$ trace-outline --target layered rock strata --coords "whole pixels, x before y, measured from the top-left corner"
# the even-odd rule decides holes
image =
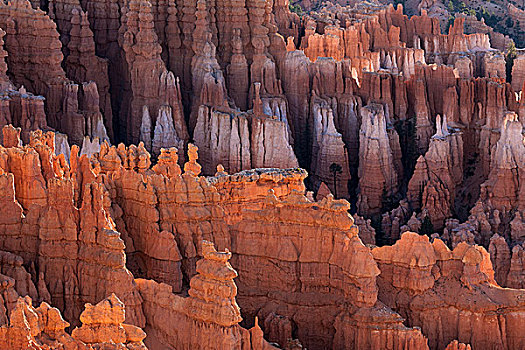
[[[51,302],[61,309],[68,320],[73,321],[78,319],[83,303],[102,299],[106,295],[114,292],[124,300],[128,308],[127,321],[142,326],[144,319],[133,278],[125,266],[124,244],[107,211],[106,193],[101,183],[93,182],[80,187],[77,183],[84,176],[95,177],[85,157],[83,170],[81,170],[78,155],[73,152],[70,167],[64,160],[64,156],[54,156],[54,135],[50,133],[33,132],[30,145],[22,146],[18,140],[9,145],[5,141],[16,139],[13,135],[14,129],[10,131],[4,127],[4,144],[10,147],[2,148],[2,204],[9,214],[3,217],[1,236],[2,240],[1,249],[20,255],[25,264],[33,264],[36,271],[43,272],[45,283],[52,297]]]
[[[471,344],[472,348],[483,347],[519,348],[523,346],[524,339],[511,331],[523,311],[523,290],[501,288],[496,284],[489,254],[484,248],[461,243],[452,252],[441,240],[435,239],[431,244],[426,236],[421,236],[415,233],[407,232],[402,235],[401,240],[391,247],[381,247],[373,249],[372,253],[381,271],[378,281],[379,291],[378,299],[391,306],[410,321],[411,325],[421,327],[423,333],[429,335],[429,348],[444,348],[454,339]],[[469,322],[474,327],[461,330],[463,322]],[[506,323],[505,330],[499,327],[502,321]],[[501,300],[506,300],[505,306],[501,305]],[[468,300],[477,300],[473,304]],[[468,313],[463,312],[468,308]]]
[[[358,210],[360,214],[370,215],[380,213],[384,202],[387,198],[396,194],[398,176],[394,162],[394,158],[389,137],[387,133],[387,117],[384,112],[383,106],[378,104],[372,104],[361,108],[361,114],[362,122],[360,131],[359,172],[359,189]]]
[[[231,257],[231,252],[217,252],[211,242],[203,241],[202,246],[203,259],[197,261],[197,275],[191,279],[190,284],[189,297],[182,297],[172,293],[167,285],[148,280],[137,280],[143,300],[146,314],[157,315],[153,318],[149,319],[146,328],[149,336],[167,345],[185,349],[208,347],[215,349],[277,349],[264,340],[261,328],[257,325],[249,330],[243,328],[238,324],[241,320],[240,309],[235,300],[237,288],[233,280],[238,275],[228,262]]]
[[[87,304],[81,316],[83,323],[82,327],[74,329],[71,335],[64,330],[70,325],[62,317],[59,310],[43,302],[37,308],[33,307],[31,298],[27,296],[18,298],[10,314],[8,322],[0,327],[0,346],[14,350],[31,349],[41,349],[62,348],[67,349],[108,347],[109,346],[118,346],[122,349],[139,349],[148,350],[142,341],[146,335],[140,328],[124,323],[124,304],[113,294],[96,305]]]

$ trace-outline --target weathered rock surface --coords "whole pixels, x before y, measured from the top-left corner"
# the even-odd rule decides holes
[[[290,136],[288,123],[286,117],[286,105],[279,106],[280,101],[265,99],[264,103],[260,98],[259,91],[259,83],[256,87],[256,94],[253,111],[249,113],[238,112],[230,109],[214,109],[204,105],[200,106],[194,133],[195,144],[199,146],[202,162],[204,166],[203,171],[207,176],[215,173],[217,165],[221,164],[227,172],[233,173],[244,170],[255,168],[286,168],[297,167],[298,163],[290,143]]]
[[[525,55],[522,51],[520,53],[514,61],[511,74],[512,74],[512,86],[515,91],[522,91],[523,84],[525,83]]]
[[[444,220],[451,216],[454,205],[454,199],[456,188],[463,180],[463,141],[459,130],[449,130],[446,116],[441,122],[441,118],[438,114],[436,121],[436,134],[431,137],[428,150],[424,156],[420,156],[417,161],[414,173],[409,183],[407,196],[413,209],[422,209],[430,219],[435,229],[441,229],[444,225]]]
[[[366,2],[352,4],[300,2],[309,12],[300,16],[289,11],[298,5],[289,1],[73,0],[14,0],[0,4],[0,128],[0,209],[0,315],[0,348],[144,348],[143,340],[153,349],[176,348],[271,349],[270,341],[284,348],[336,349],[379,348],[412,349],[524,348],[519,320],[523,317],[525,218],[523,195],[525,100],[523,93],[523,54],[519,49],[508,79],[504,52],[510,40],[471,16],[460,16],[446,29],[447,9],[438,1],[406,1],[408,17],[403,7]],[[510,6],[506,10],[518,31],[522,11]],[[71,324],[72,336],[63,331]]]
[[[378,281],[379,290],[378,299],[391,306],[403,316],[411,320],[411,325],[422,327],[422,333],[429,335],[429,347],[434,348],[443,348],[454,339],[469,343],[474,347],[498,347],[519,348],[523,346],[523,338],[514,336],[514,328],[523,308],[523,290],[501,288],[496,284],[489,254],[484,248],[461,243],[451,252],[441,240],[437,239],[430,243],[428,237],[406,231],[395,245],[375,248],[372,253],[381,271]],[[474,326],[461,332],[459,323],[467,321]],[[500,317],[505,320],[507,328],[503,331],[498,327]],[[493,313],[496,309],[501,313],[499,317]],[[505,307],[500,303],[504,301]],[[468,313],[463,312],[468,309]]]
[[[65,330],[70,324],[63,319],[58,309],[50,306],[47,302],[42,302],[38,308],[32,307],[32,301],[30,297],[19,297],[10,313],[8,322],[0,326],[0,344],[3,348],[16,350],[35,349],[58,349],[101,348],[117,346],[121,349],[147,349],[142,341],[146,335],[141,328],[124,323],[124,304],[113,294],[96,305],[87,304],[85,311],[81,314],[82,326],[73,330],[72,335],[67,334]]]
[[[202,246],[204,258],[197,262],[197,275],[191,279],[190,284],[189,297],[182,297],[172,293],[167,285],[148,280],[137,280],[141,294],[144,299],[144,307],[147,314],[156,315],[149,320],[146,327],[149,332],[148,337],[152,337],[150,342],[159,341],[169,346],[175,346],[182,349],[190,349],[208,347],[215,349],[276,349],[263,339],[261,330],[256,322],[254,327],[249,330],[243,328],[238,324],[241,320],[240,311],[235,299],[237,291],[233,278],[237,277],[237,273],[227,261],[232,257],[230,252],[217,252],[211,242],[203,241]]]
[[[336,130],[333,111],[324,100],[313,100],[314,106],[312,110],[313,116],[313,137],[311,170],[314,181],[325,183],[337,197],[344,198],[349,198],[349,182],[351,178],[349,164],[349,155],[340,133]]]
[[[141,326],[144,321],[139,298],[131,275],[125,266],[124,244],[107,212],[106,193],[101,183],[86,182],[84,186],[75,185],[77,180],[81,185],[79,160],[85,164],[88,158],[78,158],[78,148],[71,156],[71,167],[65,163],[63,156],[54,156],[54,135],[34,132],[31,139],[31,146],[1,148],[2,156],[2,206],[8,210],[1,223],[2,249],[20,255],[26,264],[35,264],[37,269],[42,272],[53,303],[63,311],[65,317],[73,324],[80,314],[83,303],[94,301],[114,292],[124,300],[128,308],[127,321]],[[85,176],[93,171],[88,167]]]
[[[386,197],[393,196],[397,191],[397,184],[398,176],[394,163],[394,157],[387,131],[387,118],[384,112],[383,106],[376,104],[372,104],[361,109],[362,124],[360,132],[359,171],[359,189],[358,210],[360,214],[368,215],[380,213],[383,201]]]
[[[121,110],[120,121],[126,120],[125,125],[120,125],[126,132],[126,139],[135,143],[139,141],[143,112],[143,107],[147,106],[152,116],[163,116],[165,112],[161,111],[162,106],[171,106],[173,125],[177,132],[177,138],[186,142],[189,138],[186,125],[184,121],[179,83],[172,73],[168,71],[161,57],[162,48],[159,44],[154,28],[154,21],[151,3],[147,1],[135,0],[128,3],[126,14],[123,17],[123,24],[120,29],[119,43],[123,48],[130,75],[126,77],[129,81],[130,87],[124,98],[129,101],[129,108]],[[171,135],[166,135],[162,137],[169,139]],[[166,132],[171,134],[171,129]]]
[[[401,316],[417,315],[420,309],[404,308],[392,304],[387,282],[391,267],[397,266],[397,260],[379,256],[377,252],[388,249],[405,258],[422,249],[375,248],[372,252],[379,263],[379,270],[370,252],[359,240],[357,227],[347,212],[349,206],[346,201],[334,201],[330,195],[319,202],[312,202],[303,195],[305,174],[279,171],[267,172],[246,172],[229,176],[220,168],[215,178],[199,178],[200,167],[196,162],[197,156],[192,145],[182,174],[175,150],[162,151],[158,164],[152,168],[144,145],[111,147],[103,142],[100,153],[90,159],[78,156],[76,146],[72,151],[70,169],[59,166],[49,143],[55,137],[34,135],[31,146],[6,148],[2,151],[9,157],[17,150],[33,151],[40,164],[32,177],[41,178],[39,187],[47,176],[61,170],[72,176],[69,192],[72,203],[83,203],[78,213],[83,230],[75,244],[84,244],[85,233],[96,232],[82,225],[90,216],[103,223],[110,219],[122,233],[132,271],[167,284],[144,280],[139,282],[137,299],[145,318],[146,331],[162,344],[191,343],[200,338],[189,335],[225,326],[233,334],[249,334],[238,326],[239,312],[234,301],[235,292],[248,324],[255,324],[256,315],[268,339],[281,342],[292,335],[285,324],[295,325],[298,331],[294,336],[306,346],[314,348],[326,345],[353,348],[359,344],[381,344],[391,337],[404,348],[425,348],[427,341],[418,330],[403,325],[403,319],[387,305],[397,309]],[[458,282],[474,288],[495,282],[487,253],[472,247],[477,253],[457,250],[468,245],[462,243],[453,251],[465,265],[459,273]],[[44,190],[24,190],[24,181],[15,186],[13,180],[19,178],[13,165],[11,179],[11,208],[19,213],[31,202],[50,212],[55,204],[49,204]],[[437,268],[444,276],[447,265],[454,277],[456,265],[443,263],[443,267],[433,268],[439,259],[435,258],[421,271],[406,275],[403,284],[394,283],[394,287],[421,292],[434,287]],[[239,274],[236,289],[230,280],[236,275],[226,262],[230,254],[216,253],[209,244],[194,244],[195,239],[210,239],[231,250],[232,262]],[[75,319],[66,295],[63,305],[53,285],[47,285],[53,302],[64,306],[68,318]],[[108,202],[98,210],[88,210],[87,201],[97,198],[97,187]],[[227,293],[231,302],[214,305],[201,300],[215,300],[214,293]],[[80,316],[84,325],[72,335],[89,337],[91,324]],[[28,258],[35,254],[12,245],[5,248]],[[60,180],[55,175],[47,181],[50,193],[60,194],[60,187],[49,185]],[[162,314],[171,309],[168,317],[174,321],[159,323],[155,315]],[[189,324],[189,333],[173,330],[175,324]],[[190,280],[189,298],[177,295]],[[430,347],[442,341],[429,332]],[[230,339],[241,339],[249,345],[254,338],[242,335]],[[480,254],[481,260],[465,260],[468,254]],[[427,240],[423,247],[435,255],[435,249]],[[314,309],[322,322],[315,322],[309,317]],[[257,266],[265,266],[274,272],[261,274]],[[53,264],[45,269],[45,275],[54,275]],[[463,339],[450,327],[451,339]],[[41,159],[50,159],[50,168],[43,167]],[[249,335],[260,334],[262,330],[256,326]],[[516,327],[508,318],[508,332]],[[329,245],[324,253],[314,247]],[[63,215],[71,211],[64,206],[59,213]],[[195,266],[201,253],[206,259]],[[113,324],[116,334],[122,334],[119,327]],[[516,312],[509,303],[509,316]],[[341,309],[339,301],[351,306]],[[198,323],[216,326],[201,328]],[[82,196],[75,188],[85,188]],[[28,244],[32,244],[29,236],[23,236]],[[84,285],[76,285],[81,294]],[[425,329],[427,323],[416,323]],[[123,254],[124,244],[117,250]],[[87,263],[82,271],[90,271]],[[110,283],[104,292],[111,292]],[[40,192],[43,199],[34,198]],[[40,258],[44,263],[51,258]],[[119,281],[120,290],[125,284]],[[102,341],[91,337],[92,342]]]
[[[125,306],[113,293],[111,296],[95,305],[86,304],[85,309],[80,316],[80,321],[83,323],[81,327],[73,329],[72,334],[72,338],[78,341],[95,346],[102,343],[111,343],[122,344],[127,348],[145,349],[146,348],[142,343],[147,334],[140,328],[129,324],[124,324],[125,316]]]
[[[95,45],[93,37],[93,33],[90,28],[87,14],[75,7],[71,12],[71,23],[70,38],[67,46],[69,53],[65,61],[67,75],[78,84],[91,81],[95,83],[97,88],[99,101],[94,106],[100,106],[100,110],[103,115],[103,125],[113,139],[113,114],[109,92],[110,86],[108,74],[108,62],[96,55]],[[87,132],[87,134],[93,137],[101,137],[101,135]],[[98,112],[98,108],[94,108],[94,112]]]

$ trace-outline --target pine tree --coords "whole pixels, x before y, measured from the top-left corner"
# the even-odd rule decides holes
[[[332,163],[329,168],[329,169],[333,176],[334,192],[334,197],[337,198],[337,176],[342,173],[342,166],[336,163]]]
[[[429,216],[425,216],[422,223],[420,231],[421,236],[422,235],[426,235],[430,237],[434,232],[434,228],[431,220]]]

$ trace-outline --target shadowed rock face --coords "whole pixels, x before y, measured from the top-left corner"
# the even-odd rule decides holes
[[[525,212],[523,186],[525,148],[522,135],[525,115],[523,52],[517,51],[512,68],[502,51],[509,39],[471,18],[460,17],[445,31],[440,25],[438,2],[418,2],[419,15],[405,16],[402,6],[358,2],[354,4],[323,3],[299,17],[287,1],[77,0],[30,1],[0,2],[0,253],[0,349],[86,348],[153,349],[370,349],[517,349],[525,347],[520,321],[525,309]],[[519,19],[521,9],[509,7],[508,12]]]

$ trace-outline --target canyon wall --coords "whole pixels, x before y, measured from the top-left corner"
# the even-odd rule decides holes
[[[525,248],[523,187],[525,106],[522,51],[518,49],[512,63],[502,50],[508,39],[465,16],[458,16],[446,29],[423,2],[418,15],[406,16],[403,7],[366,2],[307,4],[308,13],[296,14],[298,4],[286,1],[74,0],[31,1],[15,0],[0,3],[0,204],[5,214],[0,219],[0,335],[0,348],[104,347],[112,341],[122,348],[325,349],[395,348],[402,349],[524,348],[519,319],[523,317]],[[512,18],[519,18],[521,9],[509,7]]]

